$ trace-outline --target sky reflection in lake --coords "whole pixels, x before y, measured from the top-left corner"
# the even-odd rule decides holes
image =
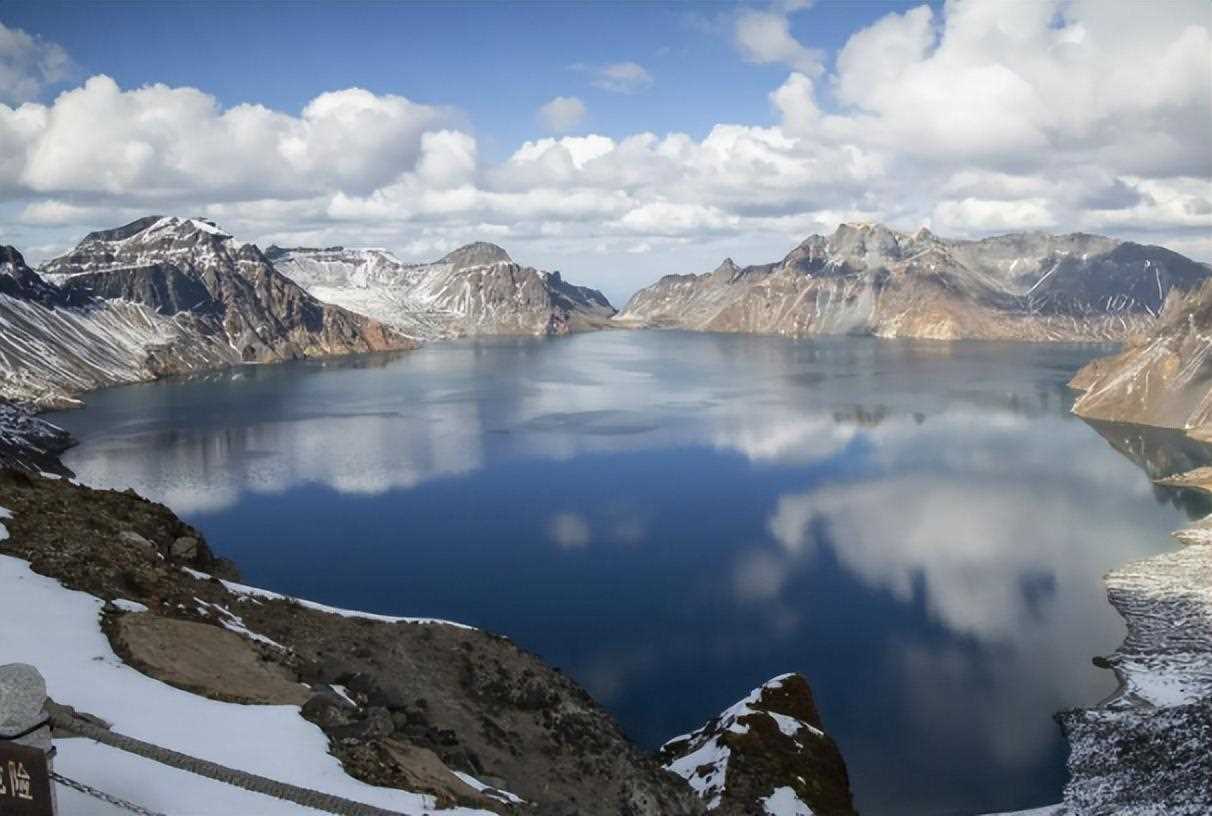
[[[1050,715],[1061,707],[1093,703],[1114,688],[1112,676],[1091,666],[1090,657],[1114,649],[1123,625],[1107,604],[1100,577],[1110,567],[1172,546],[1165,533],[1181,524],[1184,510],[1088,425],[1070,416],[1067,379],[1097,348],[897,342],[850,338],[797,342],[777,338],[613,332],[572,338],[440,344],[411,354],[258,368],[99,393],[84,411],[59,416],[83,441],[66,459],[87,484],[135,488],[186,515],[255,583],[333,603],[385,612],[446,616],[506,634],[573,674],[618,716],[629,733],[649,747],[697,725],[771,675],[804,671],[847,758],[860,809],[867,814],[977,812],[1055,802],[1063,780],[1063,744]]]

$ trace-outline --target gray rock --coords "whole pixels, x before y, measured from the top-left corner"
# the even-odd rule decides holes
[[[133,531],[123,531],[118,534],[119,542],[125,547],[138,550],[142,554],[150,558],[156,551],[156,547],[149,541],[141,535]]]
[[[198,553],[198,542],[196,538],[190,537],[180,537],[175,540],[171,546],[170,553],[171,557],[178,560],[191,561],[196,560]]]
[[[302,715],[310,721],[324,728],[346,725],[352,721],[352,716],[357,710],[333,691],[329,689],[324,689],[316,692],[302,707]]]
[[[0,666],[0,736],[11,736],[21,733],[47,719],[47,691],[44,679],[35,667],[27,664],[14,663]],[[50,728],[44,727],[14,741],[18,744],[31,746],[45,751],[51,749]]]

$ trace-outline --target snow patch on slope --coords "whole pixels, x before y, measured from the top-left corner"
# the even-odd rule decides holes
[[[0,630],[0,652],[6,661],[28,662],[42,671],[53,699],[111,722],[115,731],[181,752],[280,781],[408,814],[432,813],[437,807],[430,796],[368,785],[349,777],[328,750],[328,739],[321,730],[301,717],[297,706],[240,705],[210,700],[166,685],[126,666],[114,653],[100,627],[101,599],[65,588],[56,581],[33,572],[26,561],[0,555],[0,617],[7,622]],[[281,814],[305,812],[303,808],[257,795],[193,778],[171,769],[94,746],[82,739],[57,740],[60,752],[55,768],[65,775],[164,812],[179,812],[183,789],[197,792],[189,797],[191,815],[228,816],[233,813]],[[445,812],[457,816],[489,816],[485,811],[457,808]]]

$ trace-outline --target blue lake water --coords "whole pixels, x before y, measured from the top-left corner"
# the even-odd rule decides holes
[[[328,603],[393,614],[447,617],[507,635],[581,681],[645,747],[690,730],[776,673],[804,672],[847,761],[859,807],[864,814],[977,813],[1058,802],[1064,778],[1064,745],[1051,714],[1064,707],[1093,704],[1114,689],[1113,675],[1090,664],[1122,639],[1123,624],[1107,603],[1100,576],[1111,567],[1173,546],[1167,534],[1187,517],[1144,473],[1070,412],[1068,378],[1104,347],[932,343],[849,338],[807,340],[666,332],[608,332],[567,338],[445,342],[406,354],[250,368],[91,394],[86,409],[56,416],[82,442],[64,460],[87,484],[135,489],[170,506],[203,531],[217,552],[235,559],[249,582]]]

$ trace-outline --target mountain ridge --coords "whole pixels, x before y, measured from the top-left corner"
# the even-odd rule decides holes
[[[436,261],[425,263],[405,263],[388,250],[336,247],[321,249],[272,247],[269,256],[278,269],[322,301],[334,303],[371,316],[419,339],[475,335],[557,335],[606,327],[615,310],[599,291],[566,282],[558,271],[543,271],[516,263],[501,246],[479,240],[456,249]]]
[[[633,296],[614,320],[623,325],[792,335],[851,334],[938,339],[1065,340],[1119,340],[1148,327],[1156,318],[1171,288],[1191,289],[1212,274],[1210,268],[1166,249],[1084,233],[1014,233],[973,240],[943,240],[924,227],[911,235],[879,224],[842,224],[830,235],[811,235],[776,262],[740,267],[728,257],[712,272],[693,275],[668,275]]]

